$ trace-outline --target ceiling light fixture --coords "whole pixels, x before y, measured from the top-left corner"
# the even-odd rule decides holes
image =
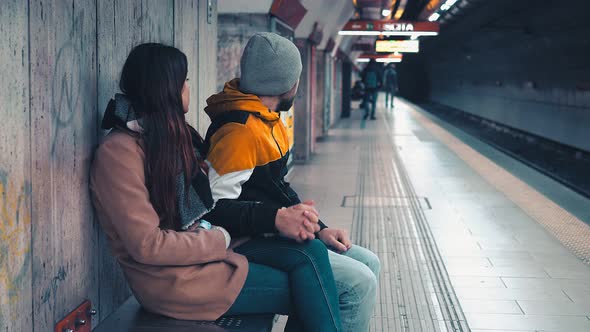
[[[400,58],[380,58],[376,59],[376,62],[381,63],[401,63],[402,61],[402,59]]]
[[[372,36],[381,35],[381,32],[379,31],[351,31],[343,30],[338,32],[339,35],[359,35]]]
[[[383,9],[382,12],[382,16],[386,17],[390,15],[391,15],[391,10],[389,9]]]
[[[436,13],[434,13],[427,19],[431,22],[437,21],[440,17],[440,14],[435,12]]]
[[[403,56],[402,54],[396,54],[392,53],[387,55],[369,54],[364,53],[357,57],[356,62],[368,62],[372,59],[380,63],[388,63],[393,62],[397,63],[402,62]]]
[[[458,0],[447,0],[440,8],[441,10],[445,11],[451,8]]]
[[[343,30],[338,32],[339,35],[351,35],[372,36],[376,36],[380,35],[387,36],[404,36],[415,37],[414,40],[420,36],[434,36],[438,35],[438,32],[432,31],[355,31]]]

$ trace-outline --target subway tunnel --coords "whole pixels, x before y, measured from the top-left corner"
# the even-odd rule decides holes
[[[309,324],[327,317],[302,317],[296,300],[307,291],[309,304],[322,296],[311,291],[311,281],[302,289],[289,284],[286,309],[272,306],[272,300],[249,301],[245,313],[223,310],[205,320],[163,309],[183,302],[165,297],[174,292],[200,302],[182,282],[192,276],[168,274],[158,286],[139,288],[132,274],[149,266],[150,275],[223,264],[225,258],[201,263],[195,237],[182,242],[194,251],[167,256],[152,266],[145,261],[167,245],[142,239],[134,248],[117,228],[103,222],[113,208],[101,206],[95,187],[109,182],[93,178],[100,148],[122,128],[103,124],[117,111],[116,98],[127,97],[139,115],[121,120],[122,126],[139,125],[138,137],[158,146],[164,139],[149,141],[149,131],[142,128],[142,104],[132,99],[131,91],[123,93],[123,68],[132,50],[140,44],[157,43],[179,49],[186,58],[186,77],[173,98],[184,129],[191,127],[201,136],[191,151],[197,155],[198,167],[211,183],[212,211],[222,207],[214,185],[225,179],[220,168],[243,177],[231,204],[266,204],[274,194],[245,199],[248,186],[266,176],[275,176],[270,183],[298,199],[272,206],[271,219],[282,209],[313,206],[329,230],[340,231],[356,248],[365,247],[380,263],[380,269],[360,259],[343,270],[376,283],[375,293],[362,308],[350,309],[349,297],[368,286],[359,284],[344,291],[335,261],[331,261],[343,331],[543,331],[590,332],[590,40],[589,1],[582,0],[83,0],[0,0],[0,268],[0,331],[284,331],[297,317],[305,328],[290,330],[315,330]],[[218,142],[221,118],[211,114],[214,101],[225,97],[236,77],[243,83],[245,48],[253,36],[270,32],[295,45],[302,69],[295,86],[280,96],[237,89],[266,109],[247,114],[223,105],[221,109],[243,113],[230,119],[230,127],[247,127],[252,118],[270,121],[271,160],[256,161],[239,173],[234,164],[217,165],[212,150]],[[160,238],[217,232],[215,218],[210,229],[189,230],[164,227],[149,181],[164,175],[151,176],[149,145],[138,144],[147,158],[140,172],[143,199],[154,206],[155,223],[148,231]],[[269,232],[260,231],[265,214],[250,218],[248,231],[228,229],[229,255],[238,255],[242,240],[288,238],[275,220]],[[247,157],[246,148],[259,149],[262,141],[251,144],[244,135],[217,154],[247,160],[262,155],[262,149]],[[323,227],[303,243],[323,242],[323,254],[344,256],[322,236]],[[256,75],[279,77],[297,67],[297,61]],[[290,93],[293,99],[286,109],[266,102]],[[193,221],[202,226],[211,214],[202,214]],[[205,289],[216,277],[195,281]],[[251,268],[259,262],[249,256],[242,263]],[[134,207],[124,207],[121,216],[131,215]],[[184,263],[183,254],[200,263]],[[177,163],[152,161],[158,165],[185,165]],[[256,69],[273,65],[259,60]],[[113,160],[130,160],[123,152]],[[144,72],[166,72],[150,66]],[[133,249],[148,253],[135,258]],[[132,202],[126,197],[109,201]],[[156,293],[162,300],[148,301]]]

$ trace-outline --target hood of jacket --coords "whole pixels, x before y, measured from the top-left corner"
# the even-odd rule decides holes
[[[253,94],[248,94],[244,93],[239,90],[239,77],[226,83],[222,92],[213,95],[207,99],[207,105],[205,108],[205,112],[210,118],[212,120],[219,115],[226,112],[237,111],[245,111],[268,122],[273,122],[278,121],[280,117],[279,113],[271,110],[263,104],[259,97]]]
[[[142,119],[137,117],[130,100],[123,94],[116,94],[114,99],[110,100],[104,113],[101,125],[101,128],[106,130],[114,128],[127,129],[138,133],[142,132]]]

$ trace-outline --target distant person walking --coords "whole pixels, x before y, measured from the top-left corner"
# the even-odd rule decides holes
[[[370,112],[371,117],[372,121],[376,119],[375,114],[378,91],[381,87],[382,78],[382,74],[381,69],[374,59],[371,59],[367,66],[363,70],[361,74],[361,78],[365,86],[365,93],[363,103],[365,106],[365,112],[364,119],[368,118]]]
[[[384,71],[384,84],[386,96],[385,103],[386,107],[394,108],[394,99],[395,95],[398,90],[398,84],[396,68],[394,64],[391,63],[387,65]]]

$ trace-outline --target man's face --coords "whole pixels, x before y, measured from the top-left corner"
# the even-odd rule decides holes
[[[299,80],[292,89],[283,95],[279,97],[279,102],[276,109],[277,112],[285,112],[289,110],[293,105],[296,95],[299,83]]]
[[[285,97],[283,97],[280,99],[276,109],[276,112],[287,112],[292,107],[294,102],[295,96],[293,96],[289,98]]]

